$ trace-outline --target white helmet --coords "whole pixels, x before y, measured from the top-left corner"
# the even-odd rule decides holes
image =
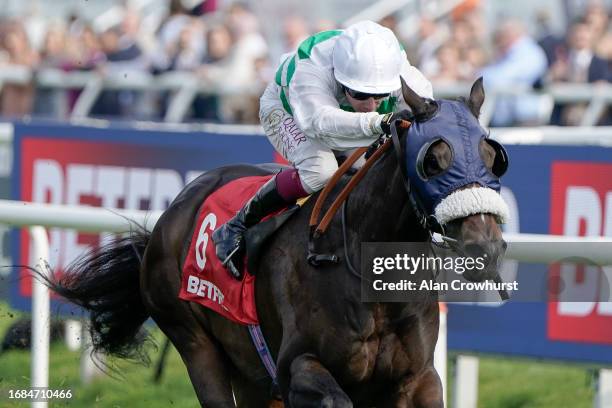
[[[350,26],[338,37],[333,50],[333,61],[334,75],[337,81],[349,88],[356,91],[371,94],[384,94],[401,88],[400,73],[405,56],[396,37],[391,30],[371,21],[363,21]]]

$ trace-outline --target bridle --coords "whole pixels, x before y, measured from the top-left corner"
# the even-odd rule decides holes
[[[406,169],[402,146],[398,133],[398,128],[407,131],[413,122],[407,120],[400,120],[391,124],[391,136],[384,135],[366,149],[361,149],[354,153],[340,168],[318,198],[310,222],[310,234],[307,261],[314,266],[319,266],[325,264],[334,264],[339,262],[339,258],[334,254],[317,253],[315,241],[324,234],[335,212],[341,207],[342,233],[345,259],[350,273],[359,278],[363,277],[352,265],[347,243],[346,212],[346,205],[352,188],[345,188],[340,194],[340,199],[336,199],[319,224],[318,218],[323,202],[341,176],[355,160],[365,152],[366,164],[350,183],[354,187],[356,183],[360,181],[364,174],[372,165],[392,145],[394,149],[403,185],[410,203],[416,214],[419,223],[429,236],[429,242],[433,253],[435,247],[455,250],[457,241],[446,234],[444,227],[432,213],[428,215],[418,197],[413,190]],[[441,242],[435,239],[434,234],[442,238]]]
[[[391,125],[391,133],[390,138],[392,143],[399,168],[404,188],[407,194],[409,200],[416,214],[418,221],[422,228],[428,232],[430,238],[429,240],[432,244],[445,249],[454,249],[453,244],[457,245],[457,240],[447,235],[443,224],[440,223],[434,214],[427,214],[424,206],[418,196],[413,191],[408,174],[402,147],[398,132],[398,127],[407,131],[411,125],[410,121],[408,126],[402,126],[396,122]],[[434,239],[434,234],[437,234],[442,240],[441,242]]]

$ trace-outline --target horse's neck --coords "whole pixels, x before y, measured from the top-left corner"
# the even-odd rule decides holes
[[[349,250],[360,254],[360,242],[426,242],[429,238],[429,234],[420,224],[410,203],[395,156],[388,153],[369,171],[351,197],[348,217],[351,221],[352,231],[357,235],[357,239],[352,241],[353,247]],[[422,301],[383,303],[372,303],[365,307],[370,308],[374,314],[376,309],[380,309],[386,317],[398,322],[427,312],[436,298],[425,297]],[[431,275],[423,275],[422,279],[431,278]]]
[[[351,196],[349,206],[349,216],[354,224],[358,222],[358,226],[355,230],[360,236],[360,241],[414,241],[414,242],[427,240],[427,234],[420,226],[411,207],[395,157],[390,152],[381,158],[379,163],[372,167]]]

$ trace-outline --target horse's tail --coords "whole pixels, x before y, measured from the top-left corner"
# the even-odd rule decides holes
[[[150,238],[150,233],[142,229],[130,233],[130,235],[111,242],[82,256],[69,266],[59,278],[53,275],[45,281],[51,289],[69,301],[82,307],[90,312],[90,331],[92,340],[93,350],[121,358],[137,360],[148,364],[149,360],[144,348],[148,335],[141,327],[149,316],[142,301],[140,293],[140,268],[143,254]]]

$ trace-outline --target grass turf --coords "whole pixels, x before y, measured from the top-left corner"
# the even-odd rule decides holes
[[[53,400],[50,407],[130,407],[197,407],[198,403],[183,364],[177,352],[172,348],[169,354],[164,375],[160,384],[152,383],[153,368],[122,361],[115,362],[124,377],[117,379],[101,376],[88,385],[81,384],[79,374],[80,353],[69,351],[63,343],[55,343],[50,348],[50,389],[72,389],[73,397],[70,401]],[[593,391],[587,369],[581,366],[530,360],[510,359],[481,356],[479,372],[478,406],[486,408],[505,408],[592,407]],[[28,388],[30,383],[30,353],[26,349],[0,353],[0,407],[25,407],[31,404],[8,399],[8,390]],[[22,315],[13,311],[4,303],[0,303],[0,338],[4,337],[7,328]],[[157,329],[153,337],[161,344],[164,338]],[[152,360],[156,361],[159,351],[151,353]],[[449,391],[449,402],[453,394]]]

